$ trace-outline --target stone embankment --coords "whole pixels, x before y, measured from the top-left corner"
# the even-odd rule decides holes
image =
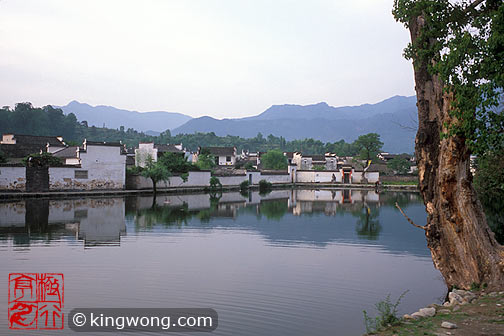
[[[387,336],[418,335],[426,335],[439,336],[443,335],[480,336],[493,336],[504,335],[504,291],[487,293],[483,291],[477,292],[453,289],[448,295],[448,301],[441,305],[433,304],[410,314],[406,314],[397,325],[391,326],[386,330],[377,333],[377,335]]]

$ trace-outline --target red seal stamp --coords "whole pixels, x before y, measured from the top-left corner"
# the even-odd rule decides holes
[[[11,273],[9,276],[9,305],[8,310],[9,328],[14,329],[63,329],[64,281],[63,273]]]

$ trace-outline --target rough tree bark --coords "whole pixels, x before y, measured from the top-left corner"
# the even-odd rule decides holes
[[[419,172],[419,188],[424,200],[428,216],[425,232],[435,267],[442,273],[449,288],[454,287],[469,289],[472,284],[487,284],[490,289],[504,288],[504,247],[498,244],[488,226],[480,203],[472,186],[472,176],[469,170],[469,151],[462,136],[442,138],[440,133],[446,131],[445,126],[458,121],[449,114],[454,96],[445,92],[443,82],[436,76],[429,73],[425,63],[415,58],[414,62],[419,126],[416,138],[415,150]],[[411,20],[409,26],[412,42],[418,39],[425,21],[421,15]]]

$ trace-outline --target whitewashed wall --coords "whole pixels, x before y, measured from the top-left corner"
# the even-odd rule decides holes
[[[171,176],[167,182],[163,181],[158,182],[157,188],[180,187],[202,187],[209,186],[209,182],[211,175],[210,171],[194,171],[189,173],[188,180],[184,183],[182,179],[178,176]],[[131,178],[134,189],[152,189],[153,185],[151,180],[142,176],[135,176]]]
[[[25,191],[26,187],[26,171],[25,167],[0,167],[0,190]]]
[[[273,184],[281,184],[290,183],[291,181],[291,176],[287,174],[283,175],[279,175],[273,174],[271,175],[267,174],[260,174],[259,179],[260,180],[265,180]]]
[[[121,148],[117,146],[103,146],[87,145],[87,152],[80,152],[81,162],[81,169],[88,171],[88,180],[83,180],[89,189],[125,189],[126,167],[126,155],[121,155]]]

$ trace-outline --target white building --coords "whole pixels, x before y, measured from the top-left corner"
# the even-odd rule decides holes
[[[233,167],[236,163],[238,157],[236,147],[199,147],[197,152],[193,156],[193,161],[195,164],[198,160],[199,155],[201,155],[202,151],[207,151],[215,157],[215,164],[218,166],[224,166]]]
[[[182,146],[182,144],[155,144],[152,142],[147,143],[139,143],[139,148],[135,149],[135,166],[145,167],[149,159],[156,163],[160,157],[165,153],[180,153],[181,155],[185,155],[185,151]]]

